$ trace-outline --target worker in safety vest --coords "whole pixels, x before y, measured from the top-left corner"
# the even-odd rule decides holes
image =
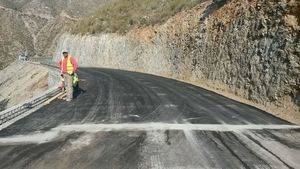
[[[73,99],[73,77],[74,77],[76,72],[78,68],[77,60],[73,57],[67,52],[63,52],[63,58],[60,60],[59,65],[63,79],[64,79],[65,88],[67,93],[67,97],[66,101],[72,101]]]

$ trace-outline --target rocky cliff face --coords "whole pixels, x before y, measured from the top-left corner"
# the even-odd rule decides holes
[[[56,60],[60,57],[61,50],[68,50],[79,59],[80,66],[96,66],[125,69],[151,73],[194,82],[210,81],[212,89],[217,84],[226,86],[230,92],[256,102],[281,107],[283,112],[291,115],[292,120],[298,118],[299,110],[295,104],[299,102],[300,88],[300,70],[299,13],[300,9],[299,1],[292,0],[288,1],[282,0],[275,1],[263,0],[215,0],[202,3],[190,10],[182,12],[168,20],[166,24],[132,30],[125,36],[114,34],[104,34],[96,36],[81,36],[65,34],[57,41]]]

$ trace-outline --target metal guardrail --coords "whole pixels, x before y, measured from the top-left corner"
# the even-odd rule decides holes
[[[56,86],[51,89],[50,89],[36,97],[33,98],[25,102],[0,112],[0,126],[22,115],[28,111],[42,104],[51,98],[55,96],[60,93],[60,89]],[[36,62],[42,65],[49,66],[54,69],[56,68],[51,65],[55,65],[48,60],[38,60],[36,61],[30,61],[32,62]],[[57,68],[57,72],[59,72],[58,70]]]
[[[59,88],[54,88],[47,91],[41,95],[32,99],[28,101],[1,112],[0,113],[0,126],[9,121],[23,114],[29,110],[43,103],[49,99],[53,97],[58,94],[59,94],[60,90]]]
[[[42,65],[55,66],[56,66],[58,65],[54,63],[56,62],[53,62],[52,58],[48,57],[38,57],[34,58],[30,58],[30,62],[33,62],[38,63]]]

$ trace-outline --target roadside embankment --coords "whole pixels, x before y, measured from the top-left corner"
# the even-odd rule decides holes
[[[289,121],[300,124],[299,102],[300,98],[300,60],[299,55],[300,51],[299,32],[299,2],[294,0],[287,2],[283,0],[278,1],[260,0],[256,1],[240,0],[221,0],[204,2],[189,10],[182,11],[164,23],[143,28],[136,28],[130,31],[125,35],[111,34],[87,35],[73,35],[66,33],[60,37],[56,43],[56,61],[60,58],[62,50],[69,50],[71,54],[77,57],[81,66],[105,67],[129,70],[149,73],[173,78],[193,83],[222,94],[226,96],[257,107]]]
[[[47,90],[49,86],[48,84],[49,70],[43,66],[39,65],[16,61],[11,64],[5,69],[0,71],[0,111],[18,104],[35,96]]]

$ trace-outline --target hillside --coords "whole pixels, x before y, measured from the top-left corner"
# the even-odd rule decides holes
[[[1,40],[0,41],[1,48],[0,49],[0,59],[1,57],[0,66],[1,69],[5,67],[16,59],[19,53],[23,52],[28,51],[30,56],[38,55],[42,55],[44,51],[47,47],[47,43],[51,43],[55,36],[56,32],[60,31],[64,24],[68,22],[68,19],[63,18],[51,19],[38,16],[34,15],[24,14],[24,13],[5,8],[0,8],[0,20],[1,20],[0,33]],[[47,29],[47,33],[41,33],[43,29]],[[44,38],[48,41],[43,41]]]
[[[141,25],[137,21],[133,26],[123,27],[112,24],[104,27],[108,30],[103,30],[101,24],[108,24],[109,22],[100,22],[99,18],[111,16],[119,18],[123,16],[128,20],[139,21],[132,13],[135,9],[117,13],[117,9],[104,7],[98,10],[96,18],[93,14],[89,19],[90,27],[83,21],[78,21],[79,25],[85,25],[85,29],[76,29],[71,34],[67,33],[60,37],[56,45],[56,57],[60,57],[60,50],[69,49],[72,54],[78,57],[80,64],[84,66],[96,66],[131,70],[155,74],[191,82],[227,95],[273,113],[278,116],[294,122],[300,122],[299,102],[300,98],[300,76],[299,67],[300,63],[299,52],[300,47],[299,36],[299,1],[274,1],[260,0],[256,1],[238,0],[229,1],[225,0],[202,2],[190,9],[188,8],[174,15],[170,12],[169,18],[164,23],[149,19],[149,24]],[[113,20],[118,25],[128,25],[128,21],[124,23]],[[147,12],[138,12],[145,13],[139,17],[148,16]],[[159,13],[157,17],[165,20]],[[83,37],[82,34],[90,34]],[[170,0],[165,2],[174,2]]]
[[[106,4],[97,10],[87,17],[85,17],[78,21],[72,29],[72,33],[77,34],[83,34],[110,33],[119,33],[123,34],[134,28],[139,27],[143,27],[163,23],[175,14],[179,12],[190,8],[206,0],[168,0],[164,1],[158,0],[117,0],[112,3]]]
[[[2,23],[0,27],[0,69],[4,68],[10,63],[15,60],[20,52],[28,51],[30,56],[37,56],[51,55],[51,53],[46,53],[46,49],[50,47],[56,37],[62,30],[73,22],[89,13],[109,1],[107,0],[87,0],[83,1],[77,0],[73,1],[63,0],[0,0],[0,22]]]

